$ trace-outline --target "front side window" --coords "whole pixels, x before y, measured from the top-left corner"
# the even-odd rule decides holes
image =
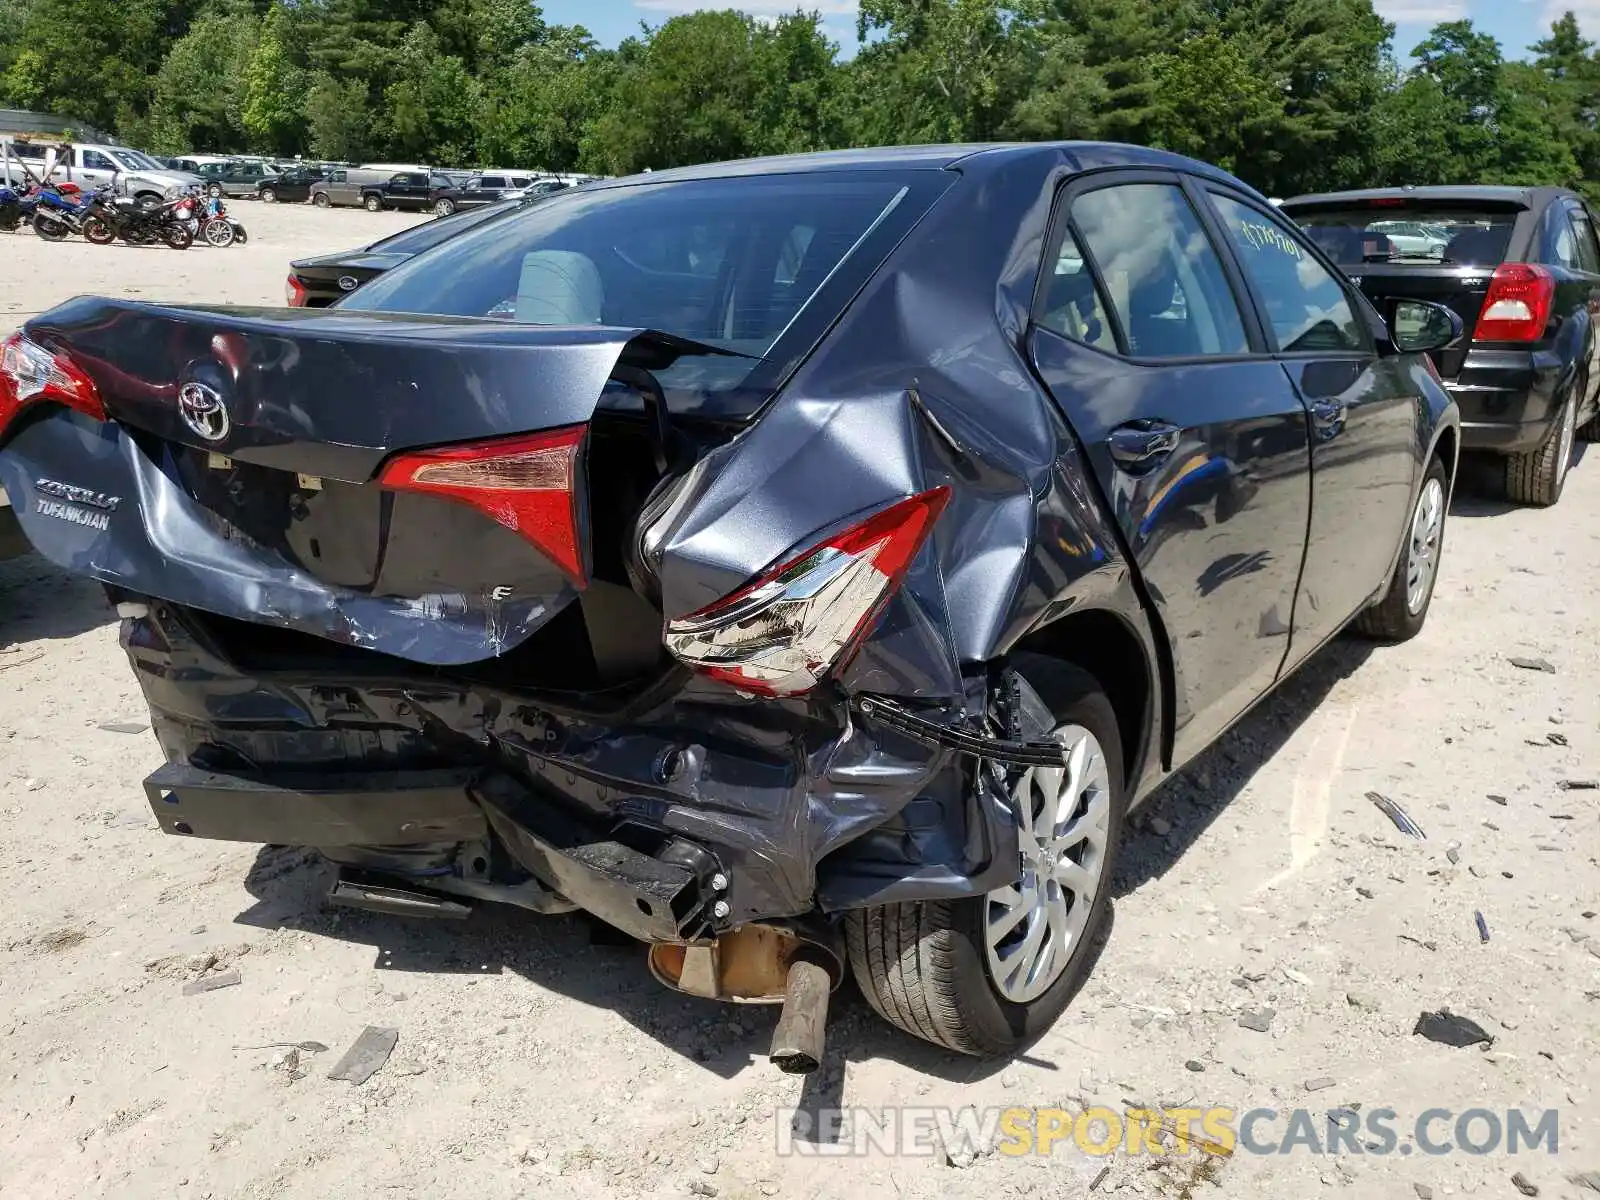
[[[111,171],[117,169],[115,163],[107,156],[97,151],[87,150],[82,153],[83,166],[88,169]]]
[[[1243,354],[1250,349],[1242,318],[1219,258],[1183,190],[1175,184],[1143,183],[1112,186],[1082,195],[1072,204],[1071,215],[1122,325],[1128,354],[1145,359]]]
[[[1336,277],[1318,261],[1296,235],[1262,211],[1227,196],[1216,193],[1211,195],[1247,277],[1265,306],[1268,319],[1280,350],[1287,353],[1336,350],[1364,350],[1368,342],[1345,289]]]

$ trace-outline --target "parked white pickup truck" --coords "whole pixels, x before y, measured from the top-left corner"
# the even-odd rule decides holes
[[[13,186],[25,183],[23,164],[37,177],[42,177],[51,164],[50,153],[59,151],[51,178],[71,180],[88,192],[103,184],[113,184],[118,194],[133,196],[142,203],[153,204],[174,197],[182,188],[202,183],[200,176],[166,168],[142,152],[121,146],[74,143],[61,147],[39,143],[15,142],[9,148],[9,154],[0,157],[0,177]]]

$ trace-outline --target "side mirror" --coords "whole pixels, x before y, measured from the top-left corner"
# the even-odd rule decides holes
[[[1465,335],[1465,326],[1461,317],[1453,309],[1435,302],[1407,299],[1395,299],[1390,302],[1387,321],[1394,346],[1400,353],[1419,353],[1444,349],[1458,343]]]

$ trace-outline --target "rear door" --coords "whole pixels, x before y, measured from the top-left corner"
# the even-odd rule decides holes
[[[1336,633],[1388,578],[1408,518],[1420,468],[1417,458],[1419,398],[1406,359],[1379,356],[1368,320],[1332,265],[1322,261],[1300,234],[1264,203],[1213,184],[1207,196],[1251,289],[1270,344],[1310,414],[1312,506],[1304,573],[1297,595],[1293,644],[1287,670]]]
[[[1200,195],[1174,173],[1116,172],[1076,183],[1061,197],[1035,307],[1034,356],[1042,377],[1073,427],[1169,637],[1177,675],[1175,758],[1181,762],[1200,750],[1272,684],[1287,653],[1311,505],[1306,409],[1272,356],[1233,263],[1220,253],[1199,212]]]
[[[1571,358],[1586,368],[1591,383],[1600,380],[1600,339],[1592,336],[1592,328],[1600,309],[1600,256],[1589,215],[1581,200],[1571,197],[1561,199],[1551,206],[1546,223],[1544,257],[1556,273],[1557,289],[1552,311],[1559,319],[1557,346],[1571,338]]]

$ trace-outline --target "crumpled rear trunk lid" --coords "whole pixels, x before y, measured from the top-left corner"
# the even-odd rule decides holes
[[[109,583],[227,617],[288,628],[428,664],[445,665],[484,660],[513,648],[568,605],[590,583],[592,517],[588,481],[592,418],[620,365],[644,356],[707,350],[637,329],[536,327],[484,320],[292,310],[177,308],[82,298],[28,323],[27,337],[70,360],[93,380],[107,414],[104,424],[59,407],[17,420],[0,458],[0,482],[20,503],[29,539],[54,562]],[[450,460],[465,447],[543,447],[556,430],[557,458],[523,457],[497,477],[491,503],[451,485],[411,486],[394,465],[445,459],[415,478],[472,484],[482,464]]]

